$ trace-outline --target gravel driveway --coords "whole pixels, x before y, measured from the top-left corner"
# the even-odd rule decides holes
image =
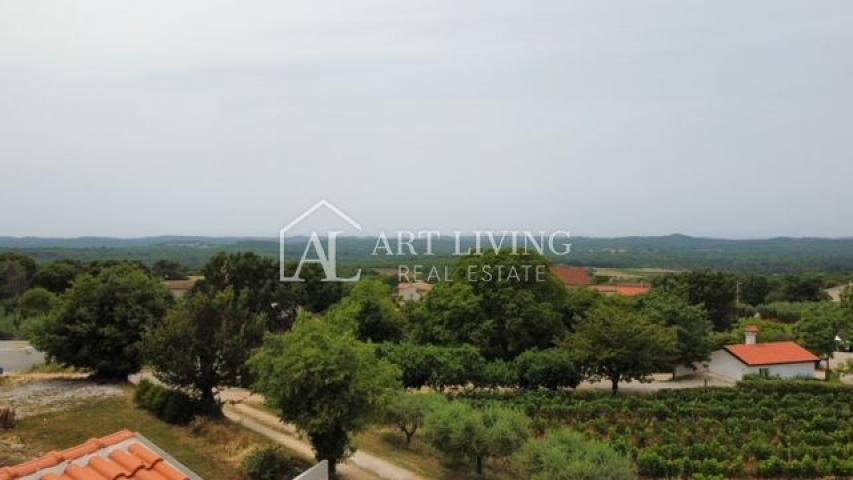
[[[6,386],[0,386],[0,406],[15,406],[18,419],[34,415],[60,411],[72,405],[82,403],[88,400],[122,396],[126,392],[121,386],[99,384],[85,379],[60,379],[56,380],[38,380],[25,383]]]

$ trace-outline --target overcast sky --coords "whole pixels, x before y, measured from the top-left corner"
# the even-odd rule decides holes
[[[566,229],[577,235],[687,234],[741,238],[783,235],[853,236],[853,3],[849,0],[568,1],[446,0],[236,1],[0,0],[0,235],[76,236],[85,235],[137,236],[166,234],[275,236],[279,228],[320,199],[327,198],[372,232],[385,229]]]

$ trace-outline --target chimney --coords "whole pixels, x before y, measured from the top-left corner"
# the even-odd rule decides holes
[[[757,335],[760,329],[755,325],[748,325],[745,330],[745,344],[749,345],[753,345],[757,343]]]

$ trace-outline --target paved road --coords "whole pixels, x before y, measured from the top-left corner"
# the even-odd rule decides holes
[[[45,355],[33,349],[28,342],[20,341],[0,341],[0,367],[7,373],[15,373],[28,371],[34,367],[45,363]]]

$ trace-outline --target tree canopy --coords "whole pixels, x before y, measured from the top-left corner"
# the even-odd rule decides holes
[[[564,344],[590,379],[610,379],[613,392],[617,392],[619,381],[645,380],[647,376],[655,372],[670,369],[676,354],[676,336],[674,331],[654,322],[624,306],[609,304],[602,304],[591,311],[580,323],[572,334],[568,336]]]
[[[145,359],[153,367],[154,375],[166,384],[192,390],[200,396],[201,413],[216,415],[219,411],[214,398],[214,389],[226,386],[242,385],[249,379],[246,363],[252,351],[260,345],[265,329],[265,318],[260,314],[253,313],[247,308],[233,301],[233,293],[229,288],[222,292],[212,295],[197,293],[186,296],[167,315],[165,319],[147,330],[144,336],[144,347]]]
[[[143,331],[163,319],[172,298],[160,282],[134,266],[123,264],[103,269],[97,276],[82,274],[61,298],[59,303],[44,322],[39,323],[33,334],[33,344],[61,363],[92,370],[103,376],[122,378],[139,370],[142,364],[141,346]]]
[[[379,419],[392,395],[399,390],[399,372],[393,365],[377,357],[374,346],[360,341],[348,330],[335,328],[321,319],[302,314],[291,331],[282,335],[268,335],[261,350],[249,362],[256,379],[255,390],[263,394],[274,408],[280,409],[282,419],[292,423],[307,434],[314,447],[318,460],[328,459],[331,467],[351,451],[351,437],[371,423]]]

